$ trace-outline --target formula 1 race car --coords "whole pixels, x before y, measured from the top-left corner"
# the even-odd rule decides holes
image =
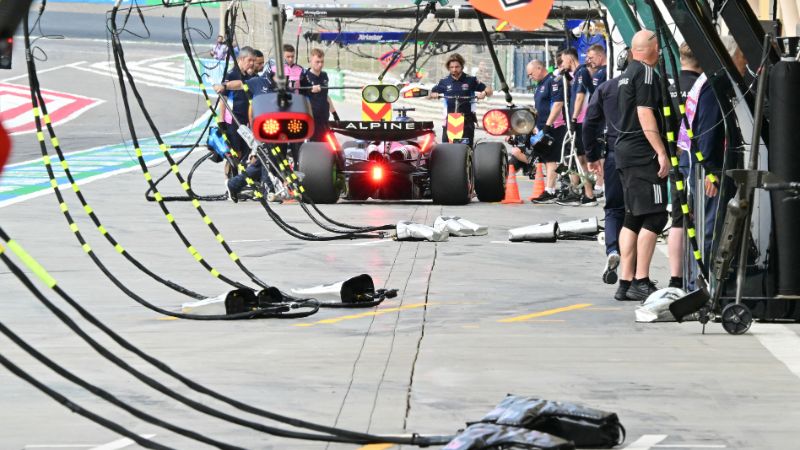
[[[432,199],[435,204],[460,205],[469,203],[475,194],[480,202],[497,202],[504,198],[507,169],[507,153],[502,142],[478,142],[475,146],[465,143],[436,143],[434,124],[429,121],[417,122],[406,115],[415,108],[394,108],[398,115],[394,121],[330,121],[331,132],[326,136],[326,142],[306,142],[299,149],[299,170],[303,175],[302,181],[308,196],[316,203],[335,203],[342,197],[351,200],[379,199],[384,200],[403,200]],[[351,138],[340,145],[334,133]],[[388,96],[396,100],[398,95]],[[420,91],[413,96],[421,97]]]

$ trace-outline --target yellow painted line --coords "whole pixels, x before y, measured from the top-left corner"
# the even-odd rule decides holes
[[[587,308],[594,305],[588,303],[583,303],[564,307],[552,309],[535,313],[498,320],[498,322],[505,323],[510,323],[527,321],[531,319],[548,316],[564,312]]]
[[[178,320],[178,318],[177,317],[169,316],[163,316],[165,317],[161,317],[157,318],[157,320],[162,321],[169,321]]]
[[[394,444],[370,444],[359,448],[359,450],[383,450],[388,449],[394,447]]]
[[[424,307],[426,303],[417,303],[415,304],[405,305],[400,307],[390,308],[356,314],[342,316],[321,320],[316,322],[295,324],[292,326],[301,327],[308,327],[320,324],[332,324],[347,320],[351,320],[374,316],[382,315],[390,312],[394,312],[411,309]]]

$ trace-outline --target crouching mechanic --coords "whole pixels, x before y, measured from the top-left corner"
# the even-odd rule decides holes
[[[633,35],[631,52],[633,60],[619,79],[618,107],[620,116],[616,126],[619,133],[615,148],[616,164],[621,176],[626,212],[619,240],[621,256],[620,285],[614,298],[621,300],[644,300],[657,289],[648,276],[657,238],[667,223],[667,178],[669,166],[665,143],[662,138],[663,124],[662,107],[666,99],[661,99],[659,77],[653,68],[659,57],[655,34],[648,30],[642,30]]]
[[[247,184],[247,177],[256,182],[263,181],[266,185],[268,192],[267,197],[269,201],[282,201],[275,193],[275,187],[270,179],[267,169],[261,162],[257,155],[252,154],[244,173],[240,173],[227,180],[227,188],[230,198],[234,203],[238,202],[240,194]],[[243,82],[240,80],[234,80],[212,86],[219,95],[231,91],[237,91],[244,90],[250,93],[254,97],[271,92],[275,92],[276,86],[273,78],[274,74],[269,71],[265,71],[263,76],[258,76],[250,78]],[[252,107],[248,112],[249,123],[252,123]]]
[[[466,75],[463,71],[465,63],[464,57],[457,53],[453,53],[447,58],[445,65],[450,75],[443,78],[431,90],[429,97],[435,99],[443,96],[445,100],[445,112],[442,142],[450,142],[447,133],[447,115],[451,113],[460,113],[464,116],[463,133],[462,138],[468,140],[469,145],[474,145],[474,135],[477,118],[475,111],[474,98],[483,99],[492,95],[492,89],[473,76]]]

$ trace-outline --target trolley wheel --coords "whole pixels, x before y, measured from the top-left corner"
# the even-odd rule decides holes
[[[752,313],[746,305],[742,304],[730,303],[723,308],[721,316],[722,325],[726,332],[733,335],[740,335],[746,333],[752,325],[753,319]]]

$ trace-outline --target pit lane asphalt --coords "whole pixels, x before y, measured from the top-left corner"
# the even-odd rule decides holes
[[[715,323],[701,336],[699,324],[634,324],[634,304],[613,301],[614,287],[599,282],[604,259],[602,248],[595,242],[562,241],[555,244],[507,243],[507,229],[555,219],[562,221],[602,215],[602,209],[535,205],[473,204],[448,208],[423,202],[343,204],[322,207],[334,218],[358,224],[379,224],[410,220],[431,224],[437,215],[457,215],[490,227],[489,235],[435,243],[382,240],[309,243],[290,238],[269,221],[257,203],[208,202],[204,206],[246,265],[265,280],[286,290],[341,280],[360,273],[372,273],[378,286],[400,289],[400,296],[370,310],[326,310],[303,320],[212,323],[167,320],[127,299],[92,265],[68,229],[52,193],[0,208],[0,225],[32,253],[76,299],[134,343],[194,379],[254,405],[325,424],[378,433],[451,433],[485,414],[508,393],[577,402],[618,413],[628,432],[627,448],[690,448],[792,449],[800,395],[796,354],[799,325],[755,324],[751,334],[731,338]],[[275,438],[217,421],[164,398],[103,360],[50,315],[3,266],[0,270],[0,297],[3,301],[2,322],[67,368],[157,416],[244,447],[266,449],[322,449],[326,445]],[[228,289],[192,261],[154,204],[143,201],[145,183],[135,170],[95,181],[81,187],[107,228],[135,256],[162,275],[212,297]],[[6,371],[0,371],[0,443],[3,448],[58,448],[119,443],[118,436],[69,412]],[[67,152],[127,141],[127,129],[119,130],[114,88],[109,77],[66,69],[41,74],[43,87],[105,98],[107,102],[56,129]],[[136,420],[59,378],[3,338],[1,353],[73,400],[140,433],[177,448],[198,448],[198,444]],[[72,195],[64,190],[70,208],[93,248],[128,286],[160,306],[176,310],[188,299],[153,282],[127,264],[97,235]],[[193,94],[149,86],[142,93],[164,132],[186,126],[204,107]],[[188,203],[170,203],[175,216],[197,248],[219,271],[245,282]],[[51,68],[83,59],[102,61],[108,57],[104,43],[80,44],[48,41]],[[220,166],[205,165],[195,178],[198,193],[222,193]],[[14,137],[14,162],[35,158],[40,153],[33,134]],[[132,61],[182,52],[180,48],[163,46],[139,48],[132,44],[126,52]],[[318,232],[296,204],[275,207],[292,225]],[[651,276],[666,285],[668,274],[664,253],[657,251]],[[191,397],[206,401],[148,368],[144,371]],[[163,183],[164,194],[181,192],[174,180]],[[523,198],[531,192],[530,180],[518,178]],[[339,106],[351,117],[357,116],[357,105]],[[137,367],[145,367],[132,356],[119,352]]]
[[[332,217],[358,224],[380,224],[408,220],[431,224],[437,215],[458,215],[489,227],[489,236],[456,238],[444,243],[373,241],[303,242],[290,238],[269,221],[257,203],[207,202],[204,206],[246,265],[265,280],[286,290],[341,280],[360,273],[373,274],[378,286],[400,289],[400,296],[369,310],[324,310],[309,319],[203,323],[166,319],[128,300],[97,271],[71,235],[51,194],[0,209],[0,223],[54,275],[63,288],[122,335],[190,377],[254,405],[313,421],[379,433],[450,433],[486,414],[507,392],[582,403],[618,413],[628,432],[630,448],[654,448],[646,442],[689,448],[789,448],[799,416],[800,379],[766,349],[756,334],[731,338],[715,323],[701,336],[699,324],[635,324],[632,304],[612,300],[615,287],[600,283],[604,252],[596,242],[563,241],[553,244],[507,243],[508,228],[547,221],[601,216],[601,209],[537,205],[472,204],[458,207],[399,203],[340,204],[323,207]],[[326,445],[269,437],[203,416],[150,390],[103,360],[57,321],[3,268],[0,272],[4,324],[69,369],[158,416],[247,448],[284,449],[322,449]],[[142,174],[130,171],[82,187],[106,227],[129,251],[165,277],[212,297],[228,288],[208,275],[181,246],[155,205],[144,201]],[[0,441],[5,449],[39,445],[98,445],[118,440],[116,435],[75,415],[5,371],[0,371]],[[81,405],[176,448],[198,448],[197,444],[136,420],[57,377],[2,338],[3,354]],[[125,262],[97,235],[71,194],[66,192],[70,207],[94,250],[128,286],[160,306],[177,310],[187,299],[151,281]],[[169,206],[196,247],[217,269],[237,280],[246,281],[223,253],[189,204],[172,202]],[[208,165],[196,176],[198,192],[214,193],[222,190],[219,166]],[[277,209],[290,223],[308,231],[317,231],[297,205],[278,205]],[[667,282],[666,258],[657,251],[652,277]],[[754,331],[782,326],[797,338],[798,325],[755,324]],[[519,176],[521,195],[530,193],[531,182]],[[163,184],[165,194],[180,192],[172,180]],[[182,392],[189,392],[161,375],[154,376]],[[129,354],[118,352],[137,367],[145,367]]]

